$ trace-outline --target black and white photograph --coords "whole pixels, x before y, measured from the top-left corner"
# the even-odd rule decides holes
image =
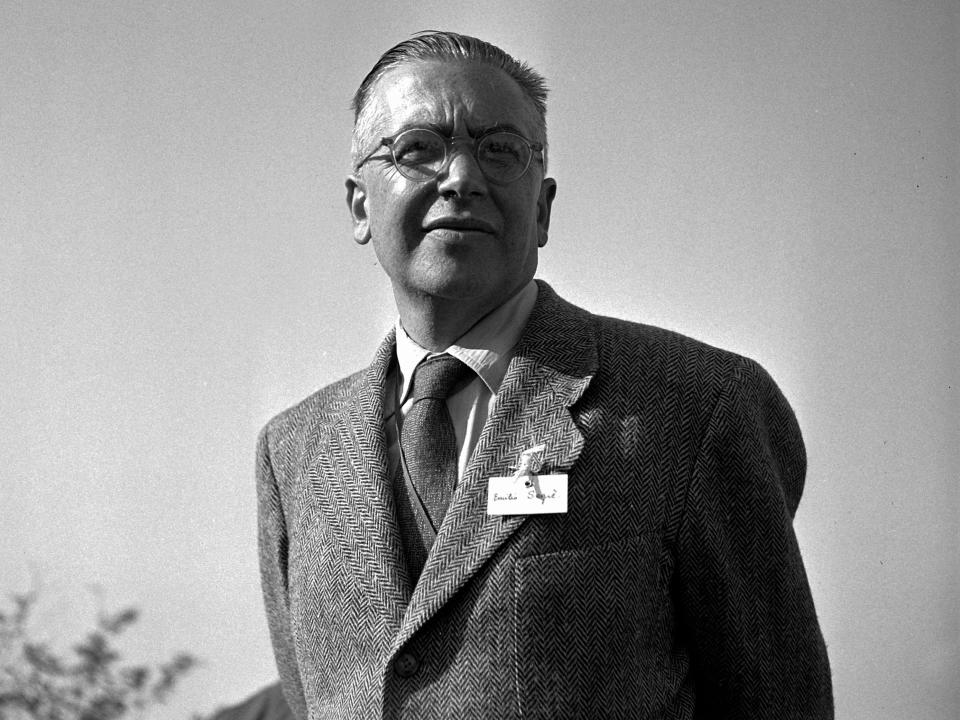
[[[0,648],[0,720],[307,720],[386,719],[957,720],[960,700],[960,6],[955,1],[667,2],[263,2],[0,0]]]

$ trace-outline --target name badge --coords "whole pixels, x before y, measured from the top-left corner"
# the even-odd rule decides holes
[[[490,477],[488,483],[488,491],[487,514],[494,515],[558,514],[567,512],[567,474],[540,475],[530,474],[510,477]]]

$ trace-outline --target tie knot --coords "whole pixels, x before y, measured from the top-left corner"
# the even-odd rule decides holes
[[[457,386],[463,383],[472,373],[471,369],[455,357],[447,354],[443,354],[425,360],[418,365],[414,372],[411,391],[414,402],[427,398],[445,400]]]

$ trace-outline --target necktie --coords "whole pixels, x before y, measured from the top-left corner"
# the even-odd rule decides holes
[[[457,479],[457,449],[453,424],[445,401],[452,392],[472,375],[472,370],[451,355],[440,355],[423,361],[415,370],[412,382],[412,405],[404,418],[400,438],[400,445],[404,465],[435,530],[439,528],[451,499]]]

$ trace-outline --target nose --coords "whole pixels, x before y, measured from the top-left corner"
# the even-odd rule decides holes
[[[438,190],[442,197],[456,197],[465,198],[469,196],[481,196],[487,193],[487,186],[486,179],[473,154],[472,147],[469,143],[455,143],[450,147],[448,159],[438,176]]]

